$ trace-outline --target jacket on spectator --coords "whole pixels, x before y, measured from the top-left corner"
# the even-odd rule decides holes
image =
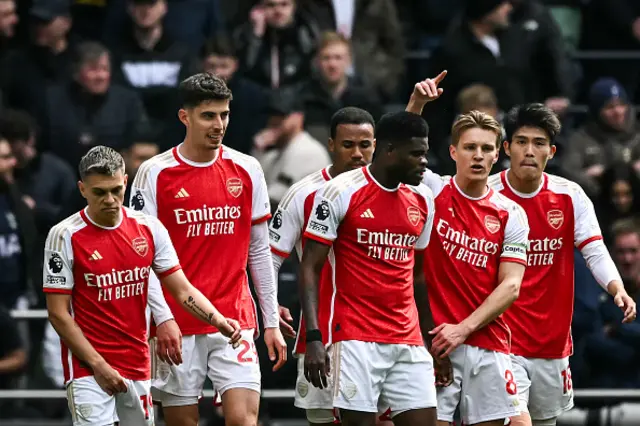
[[[75,169],[81,158],[92,146],[105,145],[119,150],[132,144],[139,126],[146,118],[143,105],[138,95],[130,89],[112,84],[107,93],[101,96],[90,95],[84,92],[76,82],[65,85],[58,85],[48,88],[45,99],[45,107],[39,121],[42,127],[42,144],[53,153],[64,160]]]
[[[135,39],[132,31],[126,32],[118,45],[113,48],[114,81],[119,82],[137,91],[142,100],[149,119],[153,125],[163,128],[163,137],[160,143],[162,151],[178,144],[184,136],[184,129],[177,116],[177,111],[180,107],[178,84],[195,70],[195,58],[189,49],[181,44],[175,41],[164,31],[157,45],[151,50],[145,50],[140,47]]]
[[[232,112],[224,138],[224,144],[248,155],[253,147],[253,139],[256,134],[267,125],[267,117],[266,110],[268,102],[268,94],[266,89],[247,79],[237,74],[231,79],[227,84],[233,95],[233,99],[230,105]]]
[[[311,75],[311,65],[320,33],[317,27],[312,19],[308,19],[301,13],[297,11],[294,23],[289,27],[283,30],[267,29],[263,37],[255,37],[250,21],[240,27],[234,35],[240,63],[240,73],[260,85],[267,88],[294,86],[298,87]],[[272,66],[272,61],[276,49],[278,62],[277,66]],[[272,84],[277,80],[277,85]]]
[[[585,170],[591,166],[601,164],[606,168],[617,163],[631,163],[640,160],[640,124],[637,120],[634,109],[629,107],[629,117],[627,130],[621,132],[615,131],[607,127],[598,119],[594,119],[584,125],[571,135],[566,145],[566,149],[563,161],[563,169],[566,176],[580,184],[591,197],[596,196],[599,192],[598,179],[586,175]]]
[[[334,113],[341,108],[349,106],[361,108],[372,114],[373,118],[377,121],[382,114],[382,106],[380,100],[373,91],[350,81],[346,89],[339,99],[334,99],[330,93],[323,86],[320,80],[315,78],[303,86],[301,93],[303,100],[303,107],[305,115],[305,128],[315,139],[322,142],[327,141],[330,135],[330,125],[331,119]]]
[[[354,57],[355,70],[362,79],[365,85],[376,89],[385,101],[394,97],[400,80],[404,72],[404,59],[405,49],[402,34],[402,28],[395,5],[393,0],[355,0],[355,10],[351,41]],[[314,17],[323,31],[327,30],[336,31],[335,13],[332,0],[317,0],[313,1],[301,2],[301,7]]]

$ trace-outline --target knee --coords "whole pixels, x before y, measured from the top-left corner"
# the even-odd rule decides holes
[[[233,411],[225,413],[225,426],[257,426],[258,420],[258,416],[257,412],[250,412],[237,410],[233,410]]]

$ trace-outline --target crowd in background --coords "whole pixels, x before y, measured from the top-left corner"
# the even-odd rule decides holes
[[[56,336],[44,321],[14,321],[8,311],[44,308],[41,280],[43,242],[51,226],[84,206],[76,187],[78,159],[94,145],[107,145],[123,152],[130,183],[141,162],[181,142],[185,130],[177,118],[179,81],[195,72],[208,71],[222,76],[233,92],[230,123],[223,143],[257,158],[263,166],[273,210],[291,184],[331,162],[326,147],[331,115],[342,106],[356,106],[368,110],[377,120],[384,112],[404,108],[415,82],[448,70],[442,97],[423,111],[430,126],[429,168],[444,175],[456,172],[448,153],[449,128],[455,116],[477,108],[499,119],[513,106],[525,102],[543,102],[560,116],[564,126],[548,171],[579,182],[594,202],[605,238],[632,297],[640,297],[640,227],[633,221],[640,211],[640,127],[635,109],[640,93],[640,3],[634,0],[27,0],[0,0],[0,335],[0,388],[61,388],[55,351]],[[575,353],[571,360],[575,387],[640,388],[640,323],[621,325],[619,312],[592,278],[580,255],[576,257],[576,302],[573,329]],[[50,416],[66,414],[66,406],[0,401],[0,417],[16,415]],[[280,270],[280,303],[297,312],[296,265],[290,262]],[[264,388],[290,389],[295,381],[296,362],[273,375],[265,362]],[[509,167],[507,156],[502,156],[494,171]]]

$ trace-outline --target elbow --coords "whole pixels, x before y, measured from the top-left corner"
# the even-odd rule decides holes
[[[505,285],[506,291],[508,296],[509,304],[510,305],[517,300],[520,294],[521,282],[520,280],[516,281],[512,281],[508,281]]]

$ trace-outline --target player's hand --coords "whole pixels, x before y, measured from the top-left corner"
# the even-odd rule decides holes
[[[296,332],[294,328],[290,324],[294,322],[289,309],[283,306],[279,306],[279,319],[280,329],[282,333],[285,337],[292,338],[296,338]]]
[[[433,337],[431,349],[434,357],[442,358],[446,357],[466,340],[470,332],[463,326],[459,324],[454,325],[445,323],[438,326],[429,332]]]
[[[180,365],[182,362],[182,337],[181,332],[175,320],[171,319],[158,325],[156,331],[156,353],[159,359],[171,365]]]
[[[234,319],[229,318],[225,318],[216,328],[226,337],[230,339],[229,343],[233,346],[234,349],[238,347],[241,336],[241,330],[239,322]]]
[[[105,361],[93,367],[94,377],[99,386],[109,395],[111,396],[118,393],[124,393],[128,391],[128,389],[123,377]]]
[[[435,373],[436,376],[435,381],[435,385],[438,387],[445,387],[450,385],[453,381],[453,370],[451,362],[449,357],[439,358],[433,356]]]
[[[268,354],[271,361],[276,363],[273,367],[272,371],[277,371],[284,365],[287,359],[287,345],[279,328],[266,328],[264,334],[264,340],[268,350]]]
[[[624,312],[624,316],[623,323],[628,323],[634,321],[636,318],[636,304],[634,300],[625,292],[627,291],[618,292],[614,298],[614,303]]]
[[[322,342],[320,341],[314,341],[312,342],[307,342],[307,347],[304,362],[304,370],[305,378],[316,387],[320,389],[324,389],[328,387],[328,382],[327,378],[330,372],[330,362],[329,357]]]
[[[443,92],[444,89],[437,87],[447,74],[446,69],[433,78],[428,78],[415,84],[413,92],[411,96],[416,101],[423,104],[437,100]]]

